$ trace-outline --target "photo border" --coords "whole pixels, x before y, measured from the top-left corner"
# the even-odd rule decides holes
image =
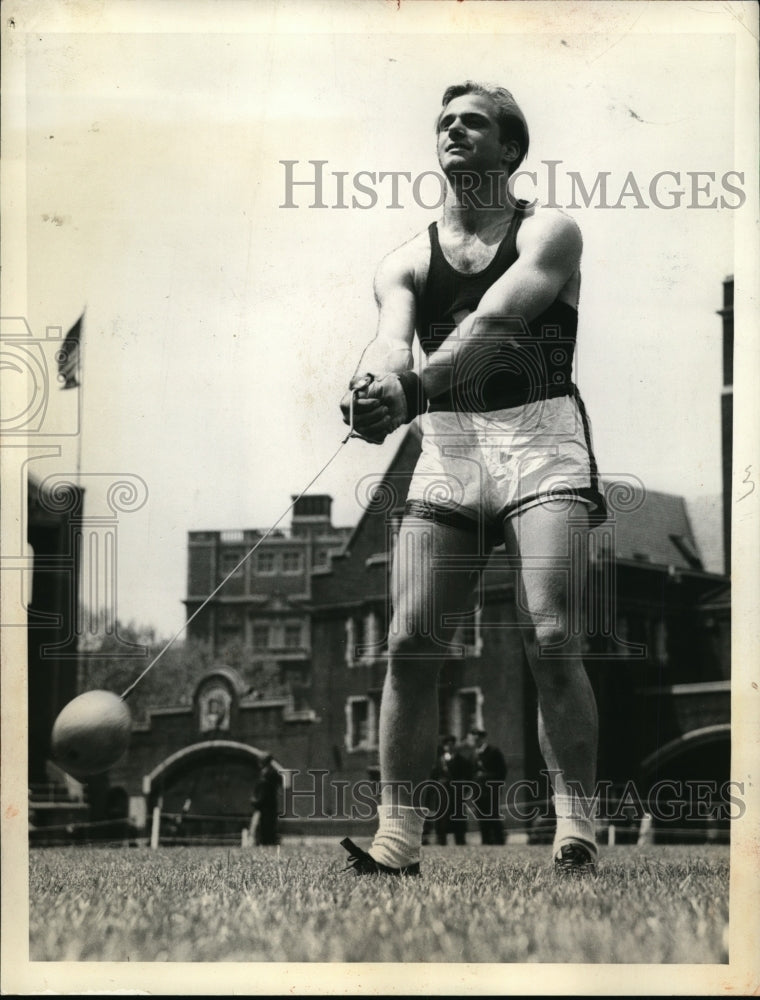
[[[120,963],[35,963],[28,960],[28,872],[25,710],[26,694],[24,629],[2,629],[2,860],[2,987],[4,992],[105,993],[133,990],[170,994],[317,995],[329,993],[380,994],[621,994],[631,990],[639,995],[749,993],[758,988],[758,860],[760,849],[756,771],[759,740],[757,664],[758,645],[760,489],[734,510],[732,554],[732,656],[736,669],[732,682],[732,778],[747,782],[747,814],[731,833],[730,964],[697,966],[603,965],[556,966],[405,963],[402,967],[366,964],[244,964]],[[758,12],[753,2],[700,3],[699,19],[692,16],[692,5],[675,0],[630,2],[609,0],[562,5],[537,2],[476,3],[374,0],[358,4],[337,1],[262,3],[257,9],[225,0],[189,0],[181,5],[139,1],[128,3],[95,0],[23,2],[8,0],[2,6],[2,315],[26,315],[26,197],[24,131],[25,73],[24,34],[36,32],[229,32],[265,29],[276,9],[278,29],[323,34],[336,30],[428,35],[462,31],[484,33],[511,28],[554,34],[562,29],[605,34],[624,8],[641,13],[629,31],[670,33],[708,31],[734,34],[736,41],[736,160],[747,168],[747,206],[736,214],[735,282],[734,496],[741,496],[741,474],[748,464],[760,470],[758,372],[760,368],[758,290],[758,124]],[[10,539],[24,518],[23,498],[3,491],[2,540]],[[18,482],[26,449],[3,446],[3,482]],[[3,616],[4,625],[24,625]]]

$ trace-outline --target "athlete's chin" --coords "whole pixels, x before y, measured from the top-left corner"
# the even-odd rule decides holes
[[[442,153],[439,158],[439,162],[443,170],[470,169],[473,161],[471,154],[464,150],[458,149]]]
[[[472,163],[468,161],[459,160],[449,161],[441,161],[441,167],[444,174],[449,181],[461,183],[465,179],[469,179],[471,187],[482,179],[482,172],[474,167]]]

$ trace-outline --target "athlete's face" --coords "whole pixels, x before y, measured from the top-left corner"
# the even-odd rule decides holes
[[[445,175],[464,171],[482,174],[488,171],[508,171],[511,161],[519,151],[518,144],[512,140],[502,143],[494,105],[489,98],[476,94],[467,94],[453,99],[443,109],[438,122],[437,149],[439,162]]]

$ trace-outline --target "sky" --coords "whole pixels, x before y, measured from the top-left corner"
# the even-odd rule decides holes
[[[755,168],[737,157],[735,111],[736,39],[713,4],[668,16],[669,4],[597,4],[595,16],[548,15],[550,5],[447,5],[449,20],[420,9],[439,5],[369,5],[327,4],[317,25],[304,4],[237,7],[226,24],[222,5],[210,32],[189,2],[181,21],[145,29],[138,6],[118,22],[40,26],[26,35],[26,313],[36,338],[50,327],[68,328],[85,309],[81,389],[51,389],[46,427],[60,435],[61,456],[32,462],[36,476],[79,473],[91,517],[108,514],[107,485],[119,477],[144,482],[145,503],[118,519],[117,615],[169,636],[184,622],[188,531],[269,526],[333,454],[345,432],[337,404],[376,323],[371,281],[380,258],[438,217],[439,210],[415,203],[409,183],[401,180],[395,209],[388,181],[375,183],[377,205],[350,208],[356,173],[436,171],[433,124],[445,86],[471,77],[508,86],[522,107],[531,128],[531,148],[517,192],[547,202],[550,161],[556,161],[556,200],[580,225],[584,240],[576,377],[593,423],[596,457],[603,476],[635,476],[649,488],[695,497],[720,492],[721,281],[734,272],[737,220],[748,208],[739,176]],[[356,484],[369,474],[381,475],[399,442],[396,434],[381,449],[351,440],[313,487],[334,497],[334,522],[353,525],[361,513]],[[312,177],[309,160],[325,160],[323,196],[329,206],[339,200],[335,173],[342,173],[347,208],[310,208],[312,188],[295,188],[288,209],[285,161],[295,161],[294,178]],[[607,173],[608,207],[571,205],[570,173],[576,172],[590,191],[599,173]],[[657,189],[663,207],[654,204],[649,182],[665,170]],[[434,187],[419,188],[430,205]],[[52,360],[55,341],[42,344]]]

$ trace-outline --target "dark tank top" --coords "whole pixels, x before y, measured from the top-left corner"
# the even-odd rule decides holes
[[[510,407],[541,399],[574,393],[572,370],[577,328],[577,311],[567,303],[556,300],[529,324],[516,317],[509,322],[515,332],[505,338],[503,319],[490,342],[486,335],[483,347],[455,372],[451,391],[430,401],[429,410],[483,412]],[[437,349],[460,322],[477,308],[484,293],[517,260],[516,237],[528,203],[519,202],[508,229],[493,259],[485,269],[475,274],[465,274],[454,269],[445,258],[440,245],[436,222],[429,226],[431,253],[428,275],[424,289],[417,299],[417,332],[421,347],[427,356]]]

